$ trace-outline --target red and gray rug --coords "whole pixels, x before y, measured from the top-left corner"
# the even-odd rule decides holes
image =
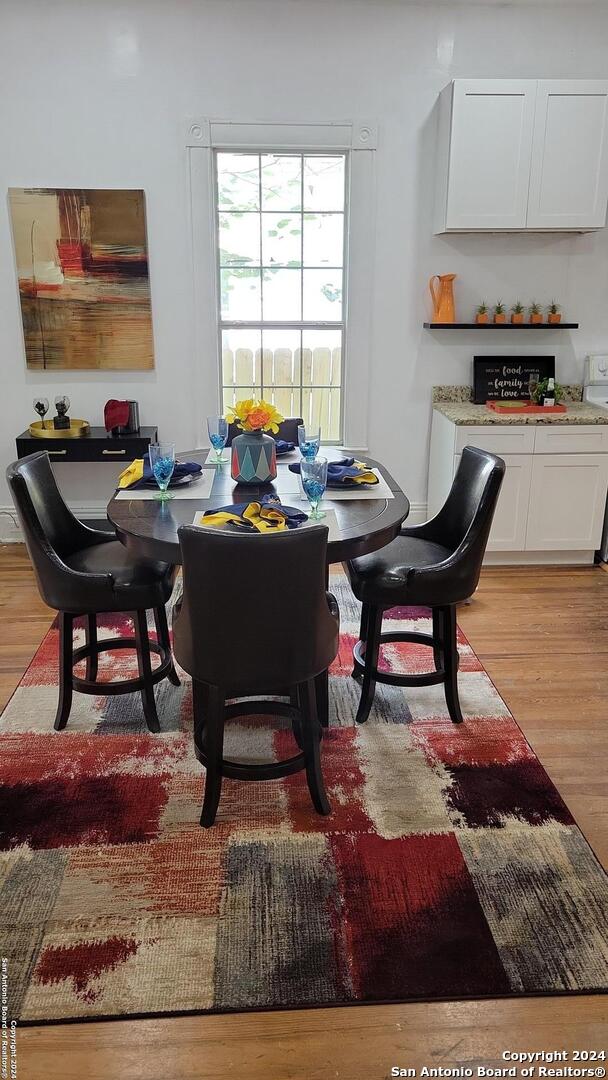
[[[342,646],[331,678],[331,728],[323,743],[323,768],[334,813],[320,819],[311,806],[303,774],[263,784],[225,780],[216,827],[203,831],[198,824],[205,772],[192,754],[191,686],[157,688],[162,735],[150,735],[143,725],[139,697],[75,697],[68,728],[55,734],[57,631],[50,630],[0,721],[0,954],[8,959],[9,1018],[24,1022],[164,1013],[607,990],[608,984],[608,880],[551,782],[465,639],[461,637],[460,689],[466,723],[456,728],[447,717],[441,686],[411,690],[379,686],[370,721],[356,730],[353,721],[360,687],[349,676],[359,611],[343,578],[335,584],[342,615]],[[291,734],[275,721],[236,721],[227,732],[227,754],[244,760],[272,759],[295,752]],[[423,670],[429,652],[419,646],[390,645],[383,651],[389,669]],[[394,627],[428,629],[428,612],[421,609],[393,610]],[[131,660],[117,651],[104,660],[106,678],[132,673]],[[106,624],[105,636],[121,635],[125,625],[116,618]]]

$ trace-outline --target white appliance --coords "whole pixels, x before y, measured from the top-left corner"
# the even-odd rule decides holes
[[[608,411],[608,353],[606,354],[592,354],[587,356],[585,362],[585,368],[583,400],[593,404]],[[600,557],[603,562],[608,562],[608,500],[604,520],[600,550]]]

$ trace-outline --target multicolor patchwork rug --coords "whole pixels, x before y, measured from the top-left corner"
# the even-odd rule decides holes
[[[9,1017],[25,1022],[165,1013],[606,990],[608,983],[608,879],[466,640],[460,636],[460,687],[465,723],[455,728],[448,717],[440,686],[408,690],[380,685],[369,722],[358,729],[353,726],[359,687],[349,674],[360,609],[341,576],[334,587],[341,607],[342,641],[331,679],[331,727],[322,745],[323,769],[334,813],[321,819],[311,807],[304,774],[262,784],[225,780],[216,827],[203,831],[198,824],[205,773],[193,755],[191,686],[156,688],[163,733],[151,736],[145,727],[138,696],[99,698],[76,695],[67,730],[52,730],[57,694],[57,630],[51,629],[0,721],[0,955],[8,958]],[[291,732],[271,719],[235,721],[227,733],[228,756],[257,761],[295,753]],[[390,669],[423,670],[429,651],[414,645],[386,645],[382,662]],[[395,628],[428,630],[429,611],[398,608],[392,612]],[[118,651],[102,660],[101,677],[131,676],[133,660]],[[111,617],[103,634],[121,636],[125,619]]]

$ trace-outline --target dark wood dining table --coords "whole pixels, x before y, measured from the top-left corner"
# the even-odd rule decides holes
[[[278,459],[277,478],[273,483],[256,486],[237,485],[231,478],[229,462],[219,466],[206,463],[211,450],[180,451],[178,460],[198,462],[215,473],[210,496],[205,499],[197,498],[193,487],[192,498],[177,498],[161,501],[152,497],[144,499],[112,498],[107,509],[108,518],[115,528],[119,539],[133,555],[155,559],[175,564],[182,563],[177,529],[184,524],[191,524],[196,513],[218,508],[223,505],[254,501],[268,494],[276,494],[284,505],[291,505],[303,496],[298,489],[298,479],[288,468],[289,460]],[[333,530],[328,545],[328,564],[341,562],[381,549],[398,535],[401,525],[408,515],[410,506],[408,498],[384,466],[365,455],[365,461],[371,467],[378,467],[393,494],[393,498],[332,499],[332,489],[327,489],[322,506],[335,512],[339,531]],[[344,458],[344,452],[336,448],[323,447],[323,454],[329,461]],[[298,502],[299,508],[306,510],[306,503]]]

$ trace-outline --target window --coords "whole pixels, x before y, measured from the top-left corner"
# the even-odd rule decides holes
[[[284,416],[302,416],[307,423],[320,424],[324,441],[339,442],[342,438],[342,391],[345,324],[344,291],[346,220],[346,153],[248,152],[215,152],[216,214],[222,400],[225,409],[240,398],[255,395],[270,399]]]

